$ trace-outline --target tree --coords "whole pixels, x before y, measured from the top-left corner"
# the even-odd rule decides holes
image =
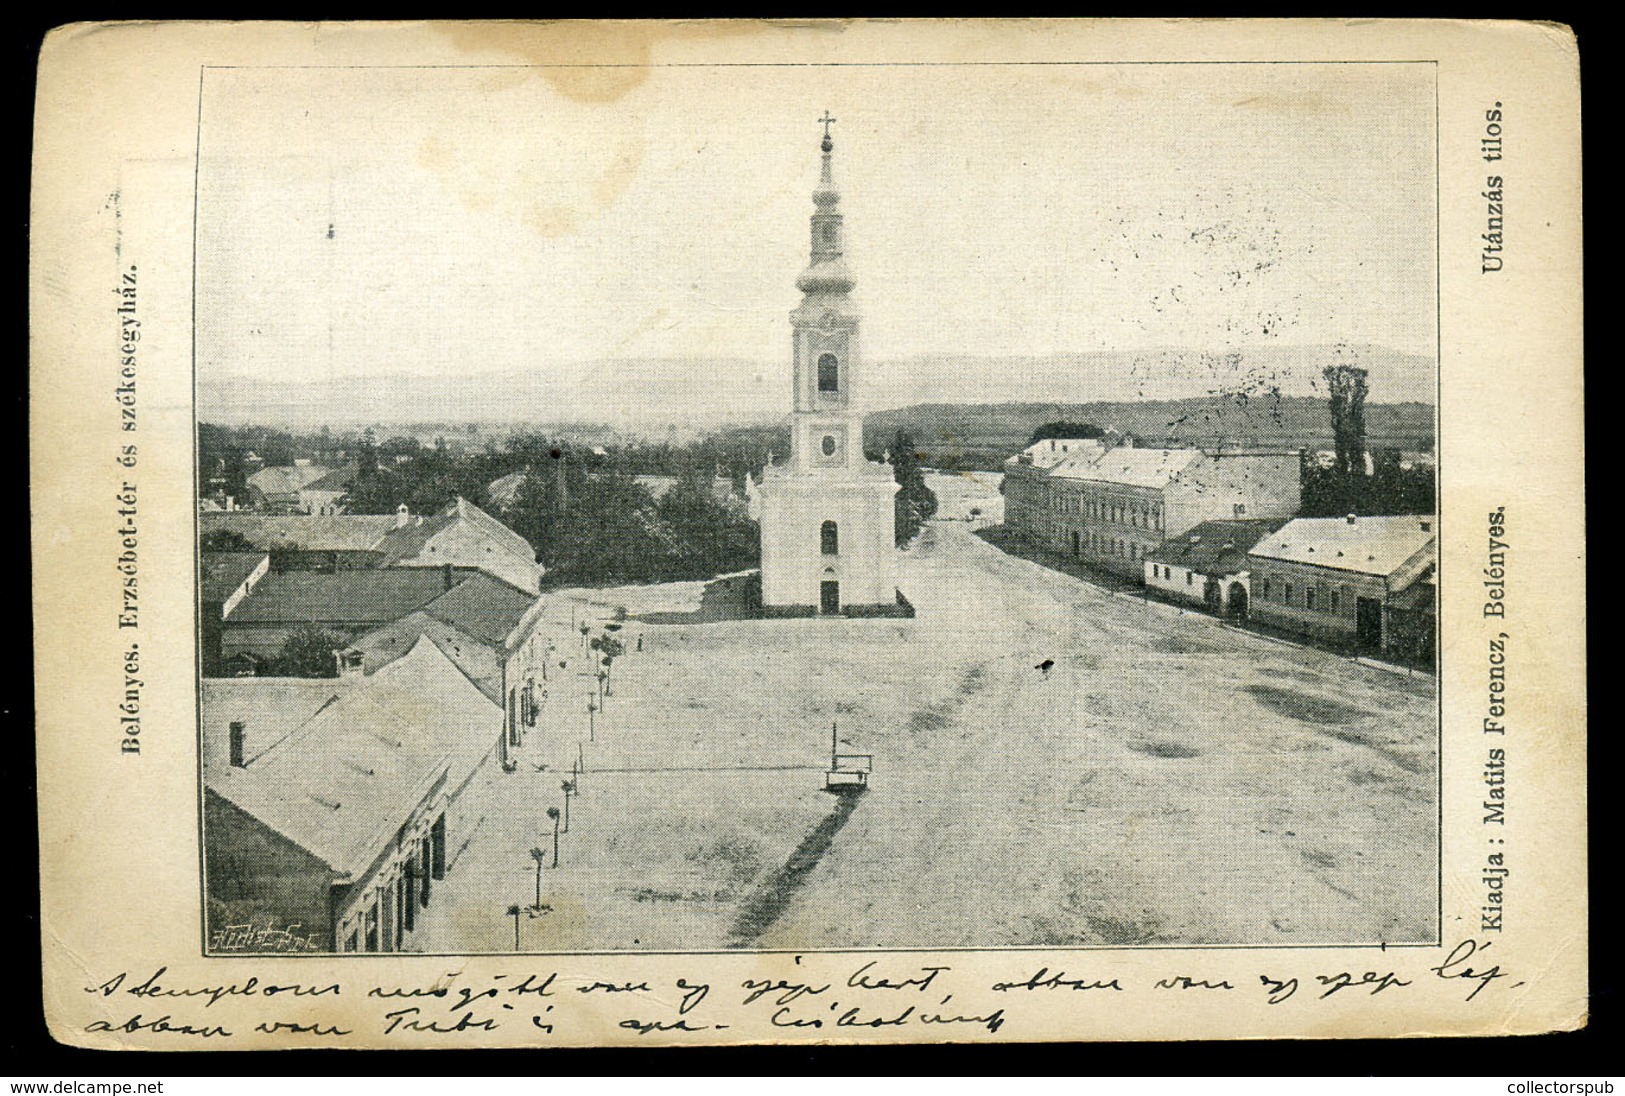
[[[1029,446],[1048,439],[1101,439],[1104,435],[1104,430],[1098,425],[1061,420],[1042,424],[1033,430],[1028,442]]]
[[[345,640],[312,624],[297,627],[287,638],[281,651],[269,664],[273,676],[316,678],[337,677],[336,652],[346,646]]]
[[[895,522],[895,542],[899,547],[908,544],[918,532],[923,523],[935,514],[938,502],[934,493],[926,484],[919,464],[912,435],[904,428],[896,432],[891,449],[891,461],[899,488],[894,500]]]
[[[746,569],[759,562],[759,535],[757,526],[737,503],[716,499],[708,479],[697,474],[682,478],[656,503],[656,515],[669,530],[675,550],[668,573],[675,578],[697,578]]]
[[[200,549],[207,552],[248,552],[257,550],[256,546],[243,535],[232,529],[216,529],[204,534],[199,542]]]
[[[1366,369],[1351,365],[1326,366],[1322,373],[1328,387],[1335,456],[1334,470],[1344,507],[1348,513],[1362,510],[1367,479],[1365,467],[1365,429],[1364,406],[1368,390]]]

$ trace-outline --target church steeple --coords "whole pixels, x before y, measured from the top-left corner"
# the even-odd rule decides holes
[[[797,288],[809,295],[845,295],[855,284],[842,259],[842,216],[838,213],[839,193],[833,181],[832,160],[833,142],[828,128],[835,120],[827,111],[820,121],[824,126],[824,135],[821,142],[822,166],[820,180],[812,195],[816,210],[811,219],[811,260],[808,267],[797,280]]]
[[[835,120],[827,111],[819,121],[823,126],[821,175],[812,195],[810,262],[795,282],[804,297],[790,316],[793,352],[790,459],[785,465],[768,467],[761,488],[762,596],[766,610],[838,612],[862,605],[882,614],[896,611],[893,576],[895,480],[889,468],[866,461],[862,443],[863,416],[856,400],[860,372],[859,317],[849,297],[854,284],[843,258],[843,220],[833,175],[831,125]]]

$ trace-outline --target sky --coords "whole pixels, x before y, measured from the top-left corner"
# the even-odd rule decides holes
[[[288,381],[529,371],[579,377],[583,364],[608,359],[747,361],[773,392],[787,375],[794,279],[805,264],[823,111],[834,114],[835,164],[865,356],[929,372],[934,355],[1010,357],[1184,348],[1216,353],[1256,346],[1372,345],[1431,358],[1435,347],[1434,71],[1427,64],[654,68],[587,93],[543,68],[209,70],[204,83],[198,229],[198,361],[202,376],[246,375]],[[902,380],[930,388],[928,372]]]

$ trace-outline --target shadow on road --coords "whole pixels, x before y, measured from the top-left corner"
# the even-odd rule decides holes
[[[742,905],[731,929],[727,947],[746,948],[781,917],[794,894],[828,850],[835,836],[853,814],[862,796],[862,788],[839,790],[835,808],[807,835],[782,866],[759,884]]]

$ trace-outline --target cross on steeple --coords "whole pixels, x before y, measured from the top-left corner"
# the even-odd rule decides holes
[[[826,109],[823,117],[818,120],[824,125],[824,137],[827,141],[830,137],[829,126],[838,120],[831,116]]]

